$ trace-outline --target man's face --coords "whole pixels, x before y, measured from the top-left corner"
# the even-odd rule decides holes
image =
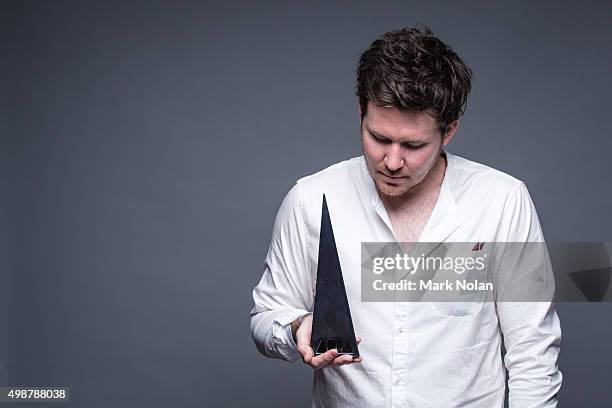
[[[362,144],[368,170],[378,189],[380,194],[391,197],[401,196],[423,181],[436,162],[439,157],[443,146],[449,142],[453,135],[456,123],[443,140],[437,120],[427,113],[412,113],[401,110],[395,107],[381,107],[369,102],[366,115],[361,122]]]

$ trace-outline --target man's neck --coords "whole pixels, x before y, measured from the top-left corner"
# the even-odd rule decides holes
[[[379,194],[383,203],[388,211],[398,212],[409,208],[413,205],[420,202],[424,198],[428,197],[432,194],[438,195],[441,186],[443,181],[447,165],[447,161],[445,153],[441,152],[432,168],[423,180],[401,196],[390,197]]]

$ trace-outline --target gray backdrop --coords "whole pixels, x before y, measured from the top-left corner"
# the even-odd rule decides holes
[[[493,5],[488,2],[325,2],[304,4],[233,2],[12,2],[2,1],[2,76],[0,257],[0,360],[6,368],[2,382],[15,385],[63,385],[72,387],[72,407],[263,406],[309,406],[312,374],[306,366],[265,359],[257,353],[248,331],[252,289],[261,276],[276,209],[295,180],[338,161],[360,154],[357,107],[353,89],[355,63],[361,51],[382,32],[419,22],[428,24],[470,64],[475,72],[474,89],[461,128],[448,150],[511,173],[528,184],[548,240],[612,240],[612,196],[609,166],[612,14],[609,2],[511,2]],[[564,336],[560,363],[565,378],[560,398],[564,406],[609,407],[611,304],[559,304]]]

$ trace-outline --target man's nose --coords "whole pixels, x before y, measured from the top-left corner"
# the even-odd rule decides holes
[[[384,162],[387,168],[391,171],[395,171],[399,169],[404,165],[404,161],[401,154],[400,150],[400,146],[390,146],[385,155]]]

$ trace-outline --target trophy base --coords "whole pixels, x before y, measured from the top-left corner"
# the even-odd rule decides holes
[[[317,344],[313,347],[315,355],[319,355],[323,354],[329,350],[336,349],[339,355],[351,355],[356,358],[356,357],[360,357],[358,351],[352,349],[351,344],[348,339],[334,338],[329,339],[325,339],[319,340]]]

